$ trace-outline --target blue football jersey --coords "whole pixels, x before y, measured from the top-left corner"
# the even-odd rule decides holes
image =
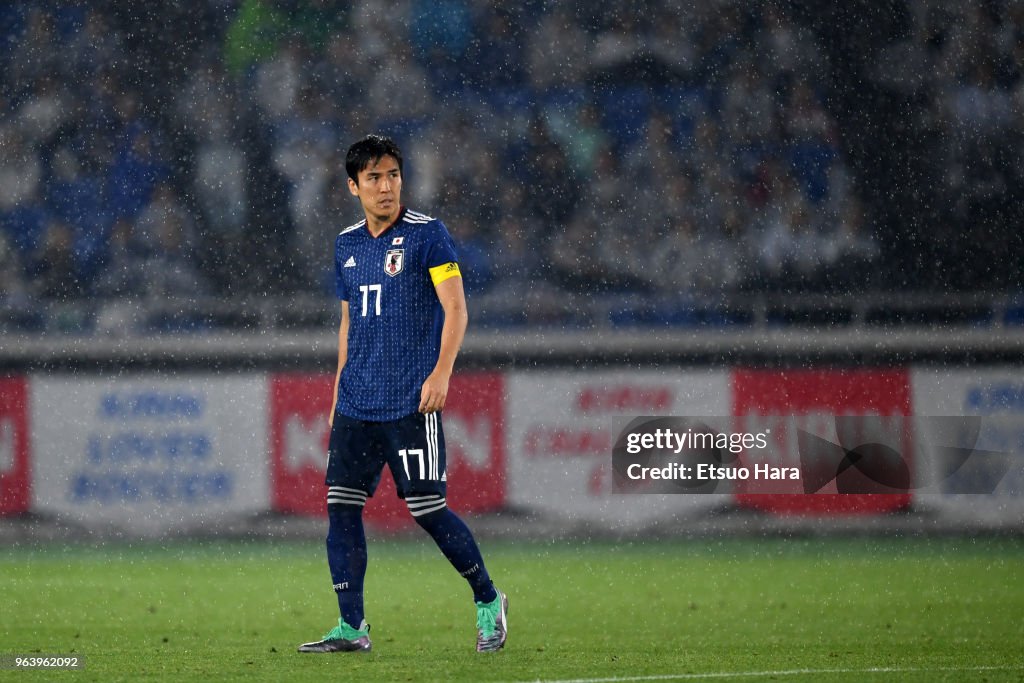
[[[395,222],[376,238],[371,236],[364,220],[343,230],[337,237],[335,247],[337,298],[349,302],[349,324],[347,358],[340,377],[337,411],[352,418],[377,421],[395,420],[418,411],[422,383],[434,368],[439,355],[444,313],[435,291],[436,284],[450,277],[461,276],[452,239],[440,220],[403,208]]]

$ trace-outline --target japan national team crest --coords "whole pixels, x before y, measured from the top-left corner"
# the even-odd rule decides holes
[[[404,262],[404,249],[392,249],[386,251],[384,269],[388,276],[395,276],[403,270]]]

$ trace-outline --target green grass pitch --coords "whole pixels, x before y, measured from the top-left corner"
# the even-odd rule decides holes
[[[474,652],[475,614],[468,588],[427,540],[398,540],[371,536],[366,602],[375,650],[369,654],[299,655],[294,647],[323,634],[338,616],[320,541],[183,543],[161,547],[151,545],[0,550],[0,654],[81,654],[87,663],[82,671],[0,671],[0,680],[137,681],[153,680],[242,681],[375,681],[686,680],[901,681],[1024,680],[1024,542],[1019,539],[740,539],[631,543],[481,543],[493,577],[510,596],[510,637],[505,651],[483,656]]]

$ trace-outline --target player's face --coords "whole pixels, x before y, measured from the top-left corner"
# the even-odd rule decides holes
[[[394,218],[399,211],[402,182],[401,173],[396,159],[386,154],[370,164],[358,173],[358,184],[350,179],[348,181],[350,192],[359,199],[366,214],[380,221],[387,221]]]

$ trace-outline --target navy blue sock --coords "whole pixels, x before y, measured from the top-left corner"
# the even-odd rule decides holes
[[[474,594],[474,600],[478,602],[491,602],[497,597],[497,593],[485,567],[480,551],[470,531],[463,521],[447,508],[413,518],[431,536],[439,548],[455,569],[469,582]]]
[[[329,531],[326,540],[327,557],[334,588],[337,595],[340,613],[345,622],[358,630],[364,618],[363,588],[367,562],[367,550],[365,534],[362,519],[362,506],[343,504],[328,504]]]

